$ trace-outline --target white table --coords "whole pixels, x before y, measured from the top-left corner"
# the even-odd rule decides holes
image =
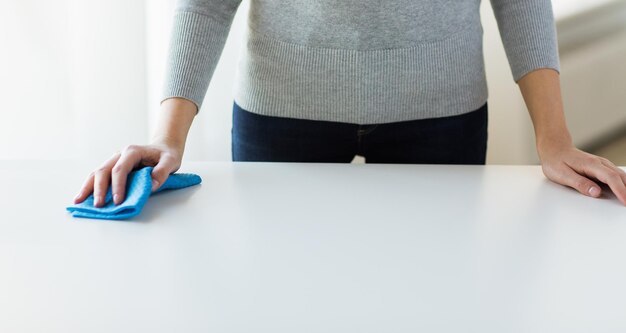
[[[612,195],[602,199],[589,198],[546,180],[537,166],[456,166],[235,163],[184,163],[181,172],[196,172],[204,178],[202,186],[154,195],[135,221],[110,221],[73,218],[64,210],[93,164],[84,164],[0,161],[0,332],[274,332],[626,332],[626,209]]]

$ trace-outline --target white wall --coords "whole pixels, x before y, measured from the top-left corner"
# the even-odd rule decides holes
[[[583,147],[593,145],[599,140],[623,130],[626,125],[626,38],[626,1],[614,1],[602,0],[610,3],[595,10],[567,16],[560,20],[558,26],[560,35],[563,92],[568,123],[576,144]]]
[[[69,78],[66,70],[68,62],[68,30],[65,23],[67,19],[67,1],[63,0],[51,2],[28,0],[0,2],[0,82],[0,158],[28,158],[35,157],[48,159],[67,154],[72,135],[67,135],[72,126],[65,121],[71,119],[69,83]]]
[[[128,143],[145,141],[148,131],[147,115],[146,56],[145,7],[143,1],[112,0],[69,0],[69,64],[71,99],[71,109],[73,113],[73,135],[72,140],[79,157],[99,160],[107,158]]]
[[[144,6],[142,1],[106,0],[65,0],[53,1],[31,0],[2,1],[0,11],[0,44],[2,48],[0,59],[0,159],[54,159],[83,158],[104,159],[125,143],[144,140],[147,132],[146,115],[146,92]]]

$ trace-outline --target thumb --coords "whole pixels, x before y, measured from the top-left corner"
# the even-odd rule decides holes
[[[165,182],[171,173],[175,171],[175,166],[172,160],[167,158],[162,158],[158,163],[153,169],[151,174],[152,178],[152,187],[151,191],[154,192],[160,188]]]

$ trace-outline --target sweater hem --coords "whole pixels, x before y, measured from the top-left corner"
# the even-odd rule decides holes
[[[488,96],[482,46],[483,27],[478,23],[459,33],[454,34],[444,39],[405,48],[361,50],[318,48],[278,40],[248,28],[248,39],[237,70],[238,84],[235,90],[235,101],[243,108],[254,113],[271,116],[361,124],[386,123],[457,115],[473,111],[484,105]]]

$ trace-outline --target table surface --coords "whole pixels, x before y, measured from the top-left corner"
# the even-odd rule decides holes
[[[201,186],[153,195],[140,215],[132,221],[110,221],[72,218],[65,210],[87,173],[98,164],[57,162],[4,162],[0,163],[0,332],[417,332],[626,332],[626,210],[612,194],[596,200],[545,180],[539,166],[470,166],[261,163],[185,163],[179,172],[194,172],[204,177]]]

